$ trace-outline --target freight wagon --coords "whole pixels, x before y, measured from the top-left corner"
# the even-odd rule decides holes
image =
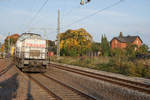
[[[41,39],[43,38],[38,34],[30,33],[23,33],[18,39],[16,43],[15,56],[15,58],[16,66],[22,70],[22,71],[37,72],[45,72],[47,67],[48,61],[48,54],[47,43],[45,39]]]

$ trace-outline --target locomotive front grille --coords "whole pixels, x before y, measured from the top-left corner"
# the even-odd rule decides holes
[[[40,50],[30,50],[30,57],[40,57]]]

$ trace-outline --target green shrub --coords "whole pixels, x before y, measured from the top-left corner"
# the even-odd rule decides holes
[[[145,77],[150,79],[150,66],[146,66],[143,71],[143,77]]]
[[[84,56],[80,57],[72,57],[66,56],[68,57],[60,57],[57,61],[57,58],[56,57],[52,57],[51,60],[56,61],[60,63],[64,63],[78,66],[91,68],[93,69],[105,71],[110,72],[117,73],[129,76],[140,77],[150,78],[150,65],[147,64],[145,60],[138,60],[130,61],[127,59],[120,56],[110,57],[112,58],[108,57],[88,57]],[[148,65],[145,65],[146,64]]]

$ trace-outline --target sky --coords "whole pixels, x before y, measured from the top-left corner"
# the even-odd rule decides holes
[[[119,1],[120,0],[91,0],[91,2],[82,6],[80,4],[80,0],[48,0],[47,4],[41,9],[39,13],[37,13],[46,0],[0,0],[0,41],[3,42],[3,41],[7,35],[16,33],[21,34],[25,32],[34,32],[40,34],[47,39],[52,40],[56,40],[57,30],[56,32],[57,26],[58,9],[60,9],[60,32],[64,32],[68,29],[76,29],[83,28],[87,30],[93,37],[93,40],[100,43],[102,34],[106,35],[109,41],[114,37],[118,36],[120,32],[123,32],[124,37],[125,36],[129,35],[134,36],[136,35],[140,36],[144,43],[148,45],[150,48],[150,38],[149,40],[150,34],[150,0],[124,0],[119,4],[96,14],[95,15],[90,17],[85,17],[89,15],[90,15],[107,7]]]

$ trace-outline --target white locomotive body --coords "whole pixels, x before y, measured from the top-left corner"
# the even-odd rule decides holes
[[[47,55],[48,53],[46,40],[41,38],[41,36],[37,34],[29,33],[23,33],[19,38],[16,43],[16,52],[15,50],[16,62],[17,66],[23,70],[24,71],[37,71],[41,72],[45,71],[48,63]]]

